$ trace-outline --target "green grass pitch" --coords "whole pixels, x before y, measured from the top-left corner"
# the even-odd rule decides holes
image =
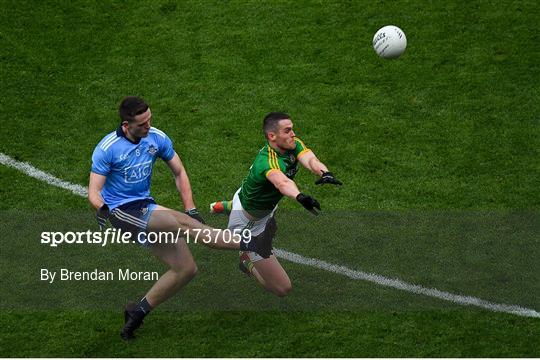
[[[301,190],[318,198],[325,214],[316,219],[292,201],[282,200],[276,247],[343,266],[457,294],[540,310],[540,191],[540,127],[539,4],[534,1],[394,1],[79,1],[3,1],[0,14],[0,63],[2,126],[0,133],[0,152],[75,184],[87,185],[91,154],[98,141],[117,126],[117,107],[123,95],[142,95],[152,106],[155,126],[169,134],[190,175],[196,204],[202,209],[216,199],[231,198],[264,140],[259,126],[268,111],[286,111],[292,115],[296,132],[345,185],[340,188],[314,186],[314,177],[302,169],[296,178]],[[11,168],[0,165],[1,241],[0,357],[540,357],[540,320],[465,306],[349,278],[282,260],[293,282],[294,291],[287,299],[275,299],[240,274],[235,254],[191,246],[200,270],[197,278],[180,293],[148,317],[135,342],[124,344],[118,335],[122,322],[121,310],[125,300],[141,297],[152,282],[45,284],[39,281],[39,267],[115,268],[122,266],[160,271],[164,268],[139,247],[60,247],[54,250],[39,244],[39,232],[47,229],[94,228],[92,210],[85,199],[31,178]],[[393,62],[376,57],[371,45],[372,36],[381,26],[395,24],[405,31],[409,44],[403,56]],[[181,207],[167,166],[157,163],[151,191],[159,203],[172,208]],[[212,225],[225,227],[225,218],[203,214]]]

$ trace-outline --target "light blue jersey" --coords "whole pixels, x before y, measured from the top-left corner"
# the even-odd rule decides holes
[[[92,158],[92,172],[108,177],[101,192],[104,201],[111,210],[121,205],[135,200],[152,199],[150,195],[151,177],[154,164],[157,157],[161,158],[165,161],[172,159],[175,153],[170,139],[162,130],[152,127],[149,132],[148,136],[135,143],[126,138],[121,128],[105,136],[95,148]]]

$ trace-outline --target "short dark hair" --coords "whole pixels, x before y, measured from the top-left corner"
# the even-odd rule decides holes
[[[263,123],[263,131],[266,137],[268,137],[268,132],[276,132],[278,127],[279,120],[290,119],[290,117],[287,113],[281,112],[269,112],[265,117]]]
[[[128,121],[126,122],[131,122],[135,120],[135,116],[145,113],[148,110],[149,106],[142,98],[135,96],[126,96],[122,101],[119,108],[119,115],[121,119],[121,122]]]

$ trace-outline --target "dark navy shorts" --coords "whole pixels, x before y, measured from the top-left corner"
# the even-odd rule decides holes
[[[119,206],[112,210],[109,219],[112,226],[125,232],[131,233],[131,239],[135,240],[141,245],[148,246],[146,239],[146,233],[150,217],[157,205],[153,199],[144,199],[142,200],[136,200]]]

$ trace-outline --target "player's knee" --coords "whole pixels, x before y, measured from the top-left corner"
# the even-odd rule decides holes
[[[195,262],[193,262],[187,266],[184,270],[185,273],[187,277],[188,277],[191,279],[195,277],[198,271],[198,268]]]
[[[292,290],[292,285],[291,283],[287,283],[276,287],[273,289],[274,294],[278,296],[279,297],[284,297],[290,294]]]
[[[195,262],[191,262],[188,264],[183,264],[173,269],[174,271],[177,275],[178,279],[184,280],[187,279],[191,280],[195,277],[198,271],[198,270],[197,266]]]

